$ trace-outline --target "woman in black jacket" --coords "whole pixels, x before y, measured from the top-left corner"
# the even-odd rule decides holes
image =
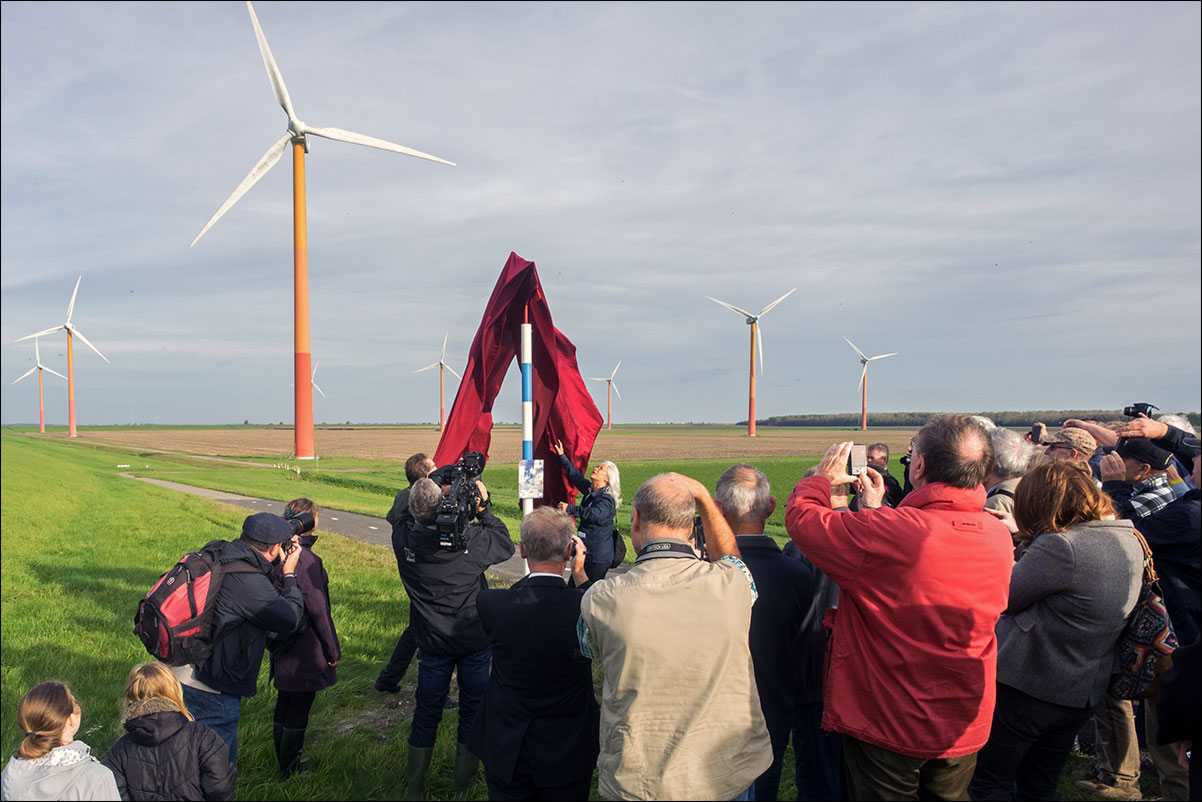
[[[591,472],[589,480],[585,478],[566,456],[561,441],[555,440],[552,446],[570,483],[583,494],[577,505],[571,505],[561,502],[557,507],[578,519],[578,535],[585,544],[587,553],[584,569],[591,582],[604,578],[614,558],[614,520],[617,508],[620,503],[620,478],[618,468],[614,463],[607,461],[597,463]]]
[[[174,673],[164,664],[155,662],[136,666],[130,673],[123,695],[123,710],[120,721],[126,733],[116,742],[102,761],[112,771],[122,800],[233,800],[236,772],[229,759],[229,748],[217,733],[204,724],[193,720],[184,703],[180,685]]]
[[[301,752],[312,706],[318,691],[337,683],[336,667],[341,657],[340,644],[331,615],[327,575],[321,559],[311,550],[317,535],[307,534],[298,538],[301,555],[296,567],[296,581],[304,599],[304,623],[299,633],[275,644],[271,653],[271,673],[278,695],[273,722],[273,736],[281,775],[287,777],[297,772],[302,762]],[[310,513],[316,522],[319,511],[310,499],[300,498],[289,502],[285,509],[286,519],[301,513]],[[282,567],[273,569],[272,578],[278,585],[283,582]]]

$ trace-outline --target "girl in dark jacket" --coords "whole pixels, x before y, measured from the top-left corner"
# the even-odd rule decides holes
[[[296,568],[296,580],[304,599],[305,610],[304,625],[299,633],[277,643],[271,653],[271,673],[279,695],[274,714],[273,734],[280,771],[285,778],[294,774],[303,762],[300,756],[311,709],[317,691],[337,683],[336,667],[341,657],[340,644],[331,615],[328,588],[328,577],[321,560],[311,549],[318,536],[310,533],[297,538],[302,552]],[[319,511],[312,501],[302,498],[289,502],[284,513],[286,519],[301,513],[309,513],[317,520]],[[273,572],[273,580],[282,585],[282,568],[276,567]]]
[[[557,440],[552,443],[552,449],[559,457],[560,464],[570,483],[583,494],[576,506],[560,502],[559,509],[578,519],[578,536],[585,544],[588,553],[583,567],[590,580],[595,581],[604,578],[614,558],[613,534],[613,523],[617,508],[620,503],[620,478],[617,466],[612,462],[604,461],[595,465],[588,480],[581,474],[566,456],[561,441]]]
[[[233,800],[235,786],[235,769],[229,759],[229,748],[218,734],[203,723],[194,721],[183,700],[181,687],[174,673],[164,664],[155,662],[136,666],[130,673],[123,695],[123,709],[120,722],[126,733],[113,746],[102,761],[113,773],[122,800]]]

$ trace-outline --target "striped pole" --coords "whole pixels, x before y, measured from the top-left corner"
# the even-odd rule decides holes
[[[524,312],[524,321],[521,327],[521,366],[522,388],[522,460],[533,460],[533,451],[532,377],[532,329],[527,308]],[[521,501],[523,517],[533,510],[533,499],[526,498]]]

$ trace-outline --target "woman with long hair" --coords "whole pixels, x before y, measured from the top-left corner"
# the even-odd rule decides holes
[[[1012,574],[1008,607],[998,622],[997,700],[989,741],[979,753],[969,792],[972,800],[1061,799],[1057,786],[1076,734],[1105,696],[1112,671],[1116,643],[1138,598],[1142,579],[1143,549],[1130,521],[1116,519],[1110,499],[1098,489],[1084,463],[1058,461],[1041,463],[1023,477],[1015,492],[1013,515],[1020,555]]]
[[[235,768],[230,762],[228,745],[214,730],[195,720],[185,705],[181,686],[174,672],[164,663],[153,662],[136,665],[129,674],[121,699],[122,709],[119,724],[125,733],[105,756],[104,762],[112,771],[123,800],[183,799],[188,800],[233,800],[235,784]]]
[[[584,567],[589,580],[596,581],[604,578],[614,558],[614,518],[620,501],[620,474],[614,462],[604,461],[595,464],[587,480],[566,455],[561,441],[555,440],[551,444],[570,483],[583,494],[578,504],[572,505],[560,502],[558,507],[578,520],[578,534],[587,549]],[[574,579],[569,584],[574,586]]]
[[[17,722],[24,732],[17,754],[12,756],[0,777],[0,798],[7,800],[116,800],[121,798],[112,772],[92,756],[88,745],[73,738],[81,726],[82,712],[69,688],[61,682],[46,681],[29,690],[19,703]]]

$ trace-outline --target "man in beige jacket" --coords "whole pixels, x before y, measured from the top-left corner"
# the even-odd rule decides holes
[[[646,481],[632,501],[631,539],[639,557],[631,571],[593,584],[581,602],[581,650],[591,658],[590,634],[606,673],[601,710],[601,750],[597,765],[600,796],[614,800],[671,799],[746,800],[756,778],[772,763],[771,742],[761,711],[748,642],[751,609],[756,597],[754,580],[741,560],[733,534],[707,489],[697,481],[677,474],[663,474]],[[699,558],[692,544],[695,512],[701,517],[708,560]]]

